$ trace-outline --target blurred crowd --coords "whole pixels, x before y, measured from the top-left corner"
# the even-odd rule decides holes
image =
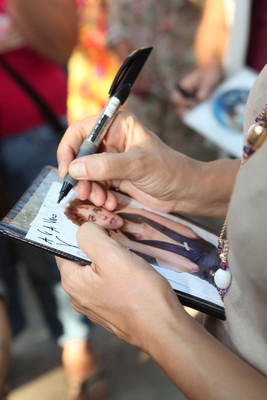
[[[130,97],[124,107],[136,114],[143,124],[153,130],[171,147],[194,155],[203,139],[184,124],[183,115],[200,102],[206,99],[221,82],[246,65],[259,72],[266,63],[267,55],[265,40],[267,36],[267,14],[262,12],[264,1],[231,0],[61,0],[0,0],[0,190],[1,218],[12,207],[42,168],[46,164],[57,166],[56,150],[62,134],[68,124],[92,114],[98,114],[107,101],[109,88],[122,61],[136,48],[153,46],[152,54],[134,86]],[[29,281],[34,289],[50,333],[62,350],[62,362],[69,384],[69,400],[105,398],[106,388],[103,370],[91,345],[93,325],[81,315],[72,310],[67,296],[61,288],[59,274],[53,257],[0,237],[0,400],[8,398],[9,387],[8,380],[12,343],[25,328],[30,310],[23,308],[23,293],[20,288],[18,265],[24,264]],[[95,381],[103,383],[95,388]]]

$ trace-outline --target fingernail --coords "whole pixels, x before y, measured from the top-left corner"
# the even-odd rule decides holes
[[[61,164],[59,164],[58,167],[58,173],[59,177],[64,178],[64,177],[66,174],[67,169]]]
[[[76,161],[72,163],[71,163],[69,167],[69,172],[73,178],[79,179],[87,177],[86,176],[86,170],[85,163],[77,161]]]

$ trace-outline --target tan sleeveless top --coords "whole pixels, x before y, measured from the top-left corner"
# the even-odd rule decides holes
[[[230,204],[229,217],[229,238],[230,248],[229,261],[233,277],[231,285],[225,298],[226,321],[221,321],[211,318],[207,318],[206,328],[222,342],[245,360],[267,376],[267,140],[262,147],[252,156],[239,172]],[[262,110],[267,99],[267,66],[265,66],[255,83],[249,96],[245,119],[245,132]]]

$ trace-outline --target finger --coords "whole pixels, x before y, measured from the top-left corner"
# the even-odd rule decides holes
[[[85,181],[79,181],[74,189],[79,199],[84,200],[88,199],[93,202],[97,206],[102,206],[109,210],[114,210],[118,203],[117,197],[116,197],[115,193],[110,191],[106,188],[95,182]]]
[[[98,116],[95,115],[74,123],[68,127],[58,147],[57,153],[60,177],[64,178],[67,173],[70,162],[74,159],[80,148],[84,140],[85,140],[97,121]],[[118,151],[124,151],[125,135],[131,124],[131,120],[134,120],[134,117],[122,111],[118,113],[109,130],[108,135],[111,139],[106,141],[110,144],[107,151],[111,152],[114,151],[114,147]]]
[[[195,97],[195,91],[191,89],[189,89],[181,85],[177,82],[175,87],[179,94],[180,93],[184,98],[189,99],[191,99]]]
[[[117,208],[118,204],[118,199],[115,194],[116,193],[104,189],[100,186],[98,191],[97,189],[97,194],[93,189],[92,191],[88,198],[91,201],[97,206],[101,206],[107,209],[108,210],[113,210]],[[94,186],[97,186],[96,182],[95,184],[94,182]]]
[[[74,271],[74,270],[79,268],[79,265],[75,263],[72,261],[67,260],[63,258],[56,256],[55,258],[57,265],[58,268],[61,273],[64,270],[70,270]]]
[[[92,282],[94,276],[96,276],[98,272],[97,270],[97,266],[93,264],[81,267],[80,265],[72,261],[67,260],[56,257],[56,261],[60,272],[61,278],[61,284],[64,290],[71,298],[72,302],[78,304],[82,305],[84,300],[83,296],[84,290],[84,282]],[[86,291],[88,288],[87,284]]]
[[[128,263],[126,259],[131,257],[132,255],[128,250],[121,245],[114,239],[109,236],[106,230],[93,223],[84,223],[79,229],[77,233],[77,242],[79,246],[87,255],[93,263],[97,265],[97,268],[100,274],[107,266],[108,268],[107,272],[111,270],[110,265],[117,265],[121,264],[122,256],[125,260],[124,266]]]
[[[134,151],[130,152],[117,154],[113,153],[105,153],[95,154],[77,159],[72,162],[69,167],[69,172],[72,177],[78,180],[89,180],[102,182],[109,181],[127,179],[132,179],[136,177],[136,173],[141,166],[141,161],[139,157],[136,157],[136,153]],[[125,168],[126,164],[128,168]]]
[[[102,181],[112,179],[124,179],[128,175],[122,175],[121,171],[129,171],[128,164],[126,169],[125,159],[123,153],[127,152],[142,142],[148,143],[148,132],[140,126],[136,118],[132,115],[122,111],[117,116],[109,129],[100,149],[106,151],[110,154],[102,153],[100,158],[96,154],[74,160],[70,166],[70,163],[74,158],[87,134],[89,125],[92,124],[93,119],[89,118],[89,123],[84,120],[69,127],[64,136],[58,148],[58,156],[60,177],[63,177],[67,170],[74,179],[81,180],[91,180]],[[122,153],[121,157],[117,158],[115,153]],[[112,159],[111,154],[115,155]],[[132,159],[135,158],[133,154]]]
[[[171,100],[175,107],[179,115],[180,111],[181,113],[185,112],[183,111],[191,108],[196,104],[196,99],[190,98],[183,97],[182,94],[176,90],[177,91],[173,91],[171,95]]]
[[[68,171],[68,167],[70,163],[78,152],[82,143],[88,135],[96,120],[98,116],[94,116],[89,118],[75,123],[69,126],[64,135],[58,147],[57,152],[58,165],[59,175],[62,179],[65,177]]]
[[[87,222],[82,225],[78,230],[77,235],[77,242],[80,248],[85,252],[94,263],[98,257],[103,257],[103,253],[108,254],[109,252],[107,248],[114,245],[113,240],[109,236],[106,230],[98,225],[93,223]],[[105,247],[105,252],[102,251]],[[111,241],[111,244],[108,242]]]
[[[205,100],[209,97],[212,92],[214,88],[214,86],[212,82],[206,82],[204,81],[202,85],[199,86],[198,93],[198,97],[200,101],[204,101]]]

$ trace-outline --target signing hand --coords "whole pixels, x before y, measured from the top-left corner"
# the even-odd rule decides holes
[[[186,209],[189,203],[186,199],[196,197],[188,195],[188,190],[194,187],[190,184],[196,179],[194,175],[199,171],[200,162],[176,152],[163,143],[155,134],[143,127],[133,115],[125,112],[120,112],[115,119],[108,131],[101,148],[101,153],[79,158],[73,161],[75,155],[96,121],[97,117],[90,117],[79,122],[72,124],[67,130],[59,146],[58,151],[59,172],[61,177],[65,176],[67,171],[80,182],[76,186],[78,196],[82,199],[88,198],[97,205],[112,210],[117,206],[116,197],[106,190],[111,187],[118,188],[144,204],[157,210],[169,212],[175,210],[178,202],[184,204]]]

